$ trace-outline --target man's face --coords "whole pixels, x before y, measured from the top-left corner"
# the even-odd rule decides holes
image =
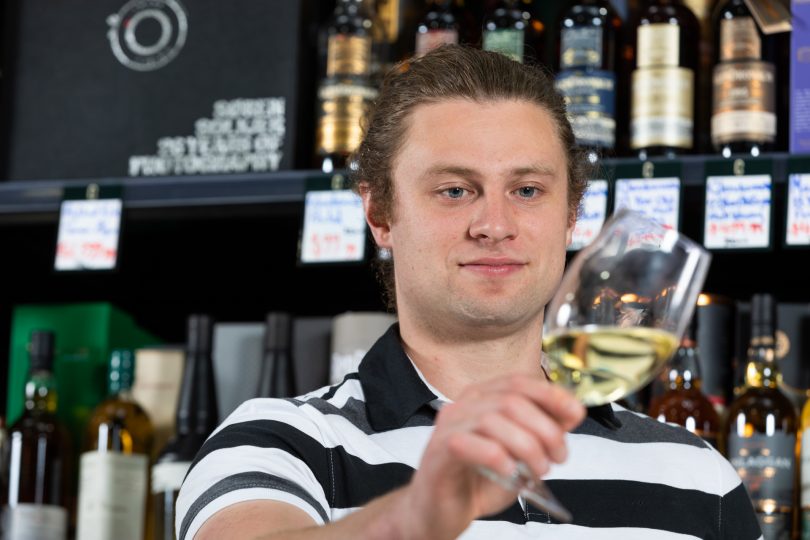
[[[379,246],[390,248],[394,256],[397,303],[400,316],[414,316],[438,328],[459,324],[481,328],[518,326],[542,320],[542,311],[560,281],[572,226],[568,210],[566,158],[550,116],[543,108],[525,101],[491,101],[479,103],[462,100],[449,100],[415,108],[411,115],[405,142],[392,165],[395,197],[393,223],[371,225]]]

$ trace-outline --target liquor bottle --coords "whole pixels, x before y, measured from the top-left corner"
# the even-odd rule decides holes
[[[694,319],[682,341],[680,347],[665,370],[668,387],[662,395],[654,399],[649,411],[650,416],[662,422],[669,422],[683,426],[716,447],[720,423],[719,417],[712,404],[702,392],[698,350],[695,340],[695,328]]]
[[[698,39],[699,26],[695,15],[679,0],[649,0],[641,11],[635,33],[635,68],[631,77],[631,147],[642,160],[657,155],[670,157],[692,151],[694,147],[694,128],[695,94],[698,59]]]
[[[776,94],[776,73],[777,37],[763,35],[744,0],[727,0],[718,4],[714,15],[716,62],[713,73],[713,108],[711,120],[711,135],[713,147],[725,157],[730,157],[734,153],[747,153],[755,157],[773,148],[777,133]]]
[[[358,146],[362,138],[361,121],[367,113],[368,106],[378,93],[371,82],[372,66],[372,48],[375,30],[374,17],[364,0],[338,0],[332,19],[323,33],[321,46],[325,53],[325,74],[320,84],[318,94],[319,108],[316,150],[319,168],[328,173],[349,166],[349,157]]]
[[[459,22],[456,18],[452,0],[428,0],[426,10],[417,27],[415,43],[415,56],[419,57],[444,44],[459,44]]]
[[[587,158],[593,163],[602,155],[612,153],[616,145],[616,93],[617,69],[619,49],[617,45],[618,35],[621,29],[621,20],[608,0],[573,0],[562,12],[558,24],[559,36],[555,67],[557,87],[564,96],[569,116],[578,144],[589,149]]]
[[[294,368],[290,352],[291,334],[291,322],[289,314],[280,312],[272,312],[267,315],[264,345],[264,353],[257,395],[259,397],[274,397],[279,398],[296,396]]]
[[[483,50],[499,52],[519,62],[523,62],[529,58],[539,62],[545,61],[543,42],[545,29],[543,23],[530,15],[532,0],[499,0],[495,6],[485,17],[483,35]]]
[[[30,363],[30,374],[25,386],[25,409],[22,416],[9,427],[9,448],[7,456],[8,486],[5,495],[3,518],[3,538],[9,540],[66,540],[68,533],[69,522],[68,499],[69,489],[68,485],[71,442],[67,430],[56,419],[57,393],[53,372],[54,352],[54,333],[46,331],[34,331],[31,336],[29,347]]]
[[[778,388],[781,377],[775,357],[774,343],[775,313],[774,299],[769,295],[762,294],[753,296],[751,303],[751,337],[745,373],[745,388],[728,409],[723,432],[725,437],[724,445],[727,456],[740,475],[751,497],[765,540],[790,538],[793,518],[795,453],[798,416],[791,401]]]
[[[414,41],[422,3],[415,0],[376,0],[376,19],[381,28],[382,43],[381,52],[381,74],[385,73],[396,63],[406,59],[414,53]]]
[[[152,496],[155,507],[155,540],[174,540],[176,498],[183,480],[198,451],[217,424],[217,408],[211,351],[213,325],[211,318],[205,315],[191,315],[188,322],[188,338],[184,371],[176,416],[176,434],[165,447],[156,461],[152,471]]]
[[[78,518],[77,538],[84,540],[144,540],[149,461],[152,448],[154,430],[148,415],[132,396],[135,357],[131,350],[114,350],[109,358],[107,385],[109,398],[97,406],[89,419],[84,451],[80,460]]]

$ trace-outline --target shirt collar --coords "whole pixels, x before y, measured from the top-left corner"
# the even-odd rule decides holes
[[[428,382],[406,354],[401,343],[398,323],[394,323],[377,341],[366,354],[360,364],[358,374],[365,397],[368,417],[372,428],[378,432],[386,431],[400,428],[423,407],[427,406],[434,410],[439,408],[442,404],[450,401]],[[617,429],[621,427],[621,423],[615,415],[610,404],[588,408],[588,416],[608,428]]]

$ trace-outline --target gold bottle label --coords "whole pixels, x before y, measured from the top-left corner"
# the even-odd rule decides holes
[[[654,67],[677,67],[679,63],[679,48],[680,26],[666,23],[657,23],[655,24],[643,25],[638,27],[637,52],[637,68]]]
[[[367,36],[348,36],[340,34],[329,36],[327,54],[327,76],[332,77],[338,75],[349,75],[364,76],[370,74],[370,64],[372,40]]]
[[[722,63],[715,66],[713,79],[714,89],[714,104],[711,125],[712,140],[715,145],[742,140],[772,142],[776,135],[775,92],[775,68],[771,63],[759,61],[735,61]]]
[[[761,59],[761,40],[757,31],[755,21],[750,17],[738,17],[721,21],[720,28],[720,61],[725,61],[742,59],[757,60]]]
[[[370,102],[377,97],[377,91],[370,87],[344,82],[330,82],[322,86],[319,91],[319,97],[321,106],[317,136],[317,148],[319,153],[324,154],[353,152],[359,145],[363,136],[362,122],[368,111]]]
[[[656,146],[692,148],[694,115],[693,110],[694,74],[691,69],[674,67],[638,69],[634,71],[632,77],[632,105],[631,144],[634,149]]]
[[[385,35],[385,39],[391,44],[396,42],[400,32],[400,0],[377,0],[376,4],[377,18],[383,29]]]

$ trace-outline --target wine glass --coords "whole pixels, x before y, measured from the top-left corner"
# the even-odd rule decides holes
[[[632,393],[652,380],[676,350],[691,317],[708,270],[711,256],[706,250],[686,237],[635,212],[622,209],[606,222],[597,238],[574,257],[565,272],[560,287],[546,309],[543,342],[551,381],[569,388],[585,406],[604,405]],[[485,475],[507,488],[516,490],[529,501],[563,522],[570,522],[572,516],[556,499],[542,481],[533,477],[527,467],[520,465],[513,477],[504,478],[489,471]]]

